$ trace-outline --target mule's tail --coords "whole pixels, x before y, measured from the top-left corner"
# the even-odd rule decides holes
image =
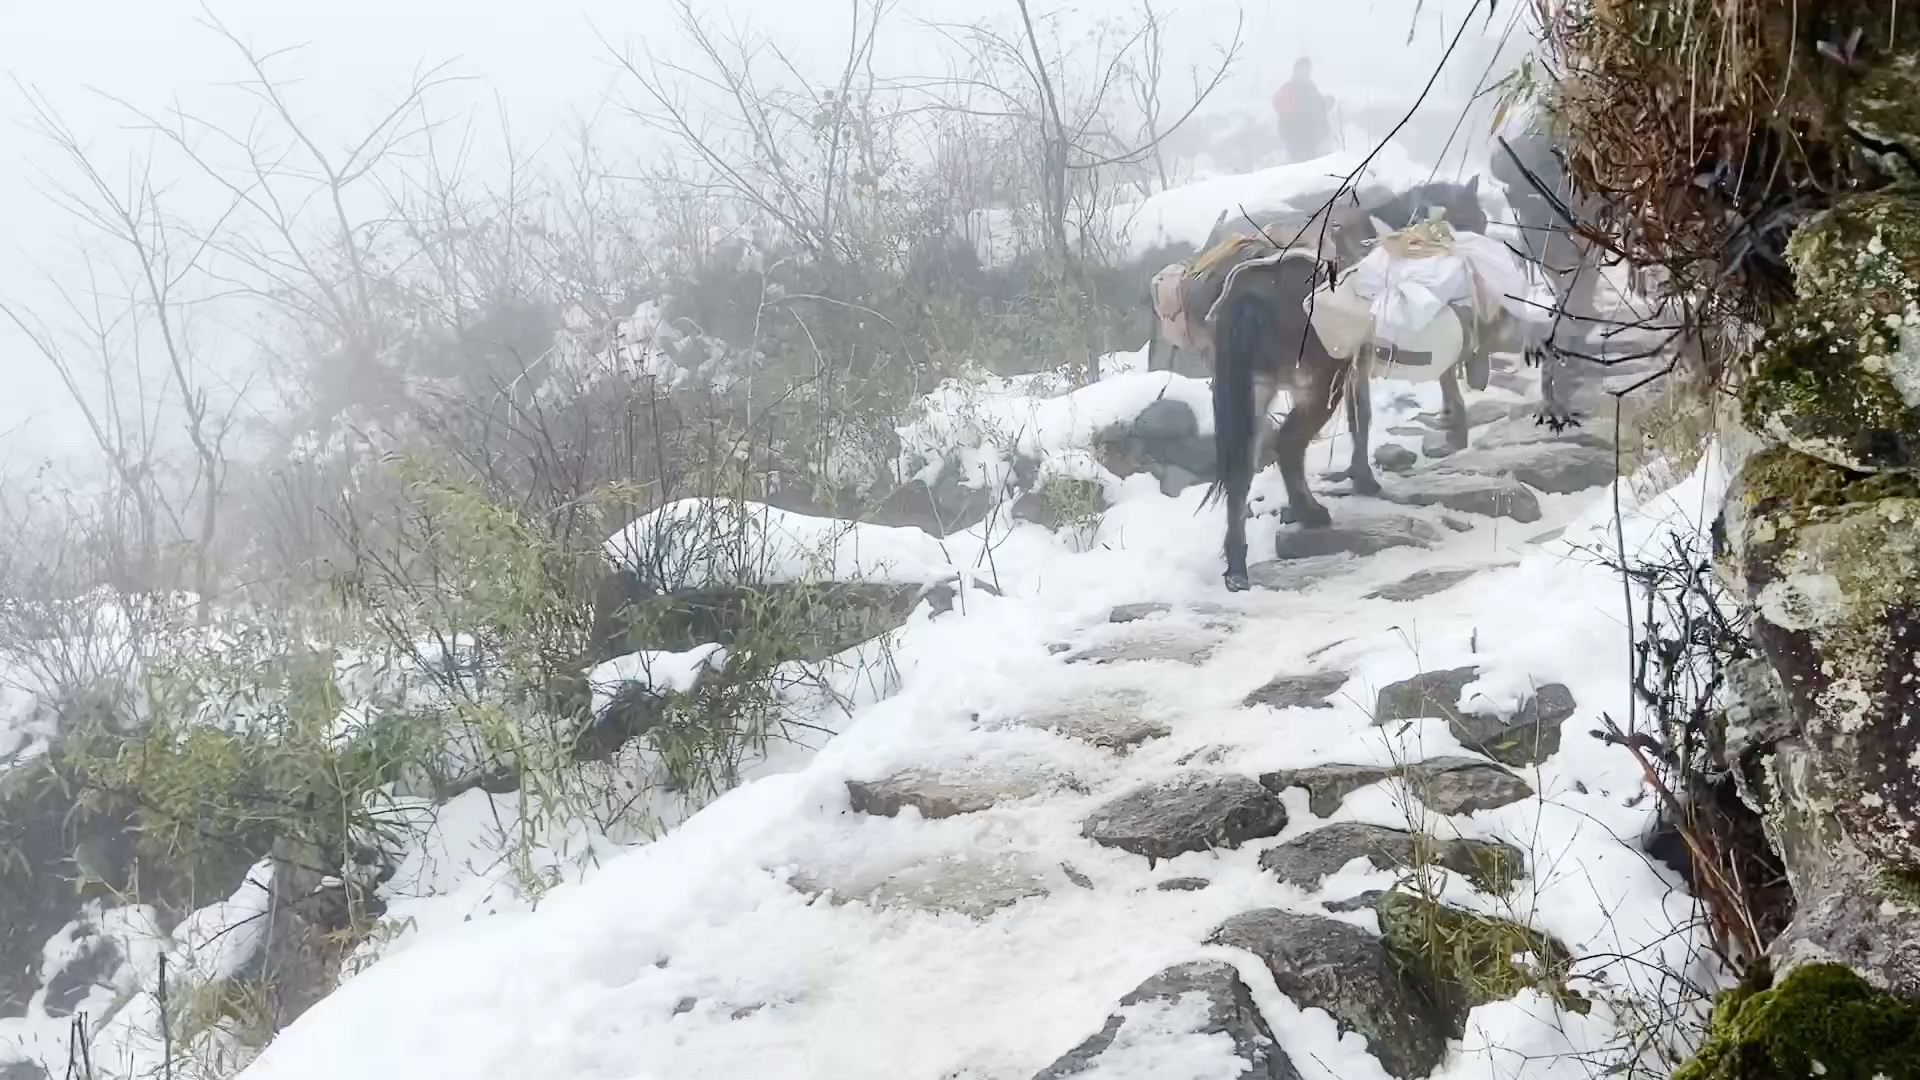
[[[1210,485],[1204,503],[1210,505],[1228,492],[1243,495],[1250,489],[1255,469],[1255,450],[1259,419],[1254,394],[1254,370],[1258,348],[1277,331],[1269,301],[1250,289],[1229,298],[1215,327],[1215,368],[1211,387],[1216,457],[1216,480]]]

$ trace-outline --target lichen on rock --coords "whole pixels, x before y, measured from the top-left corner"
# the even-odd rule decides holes
[[[1900,50],[1867,68],[1846,101],[1842,119],[1856,137],[1863,153],[1881,175],[1905,181],[1920,179],[1913,162],[1920,156],[1920,51]]]
[[[1759,617],[1754,630],[1770,665],[1783,677],[1821,788],[1831,793],[1831,811],[1860,850],[1905,872],[1920,870],[1920,777],[1913,766],[1920,745],[1920,559],[1920,485],[1912,475],[1853,473],[1776,446],[1755,456],[1742,470],[1735,491],[1738,575]]]
[[[1715,1005],[1707,1034],[1696,1056],[1674,1073],[1674,1080],[1798,1080],[1816,1076],[1832,1080],[1909,1080],[1920,1075],[1920,1012],[1913,1004],[1872,987],[1843,965],[1812,964],[1796,968],[1774,985],[1763,971],[1747,984],[1723,994]]]
[[[1850,196],[1795,230],[1786,254],[1793,271],[1798,298],[1780,313],[1761,341],[1743,392],[1743,413],[1758,429],[1819,460],[1857,471],[1920,469],[1920,201],[1912,191],[1892,191]]]

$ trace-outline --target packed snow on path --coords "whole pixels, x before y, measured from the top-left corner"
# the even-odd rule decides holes
[[[1530,852],[1518,912],[1586,957],[1574,986],[1597,1000],[1590,1016],[1563,1015],[1537,994],[1479,1008],[1436,1078],[1586,1078],[1620,1035],[1607,999],[1662,968],[1694,976],[1691,900],[1637,849],[1654,809],[1632,758],[1585,735],[1600,713],[1626,714],[1628,655],[1617,580],[1579,545],[1657,551],[1670,530],[1704,528],[1723,483],[1712,455],[1689,480],[1643,501],[1622,488],[1625,517],[1615,537],[1608,490],[1542,499],[1548,519],[1525,527],[1487,519],[1431,551],[1386,551],[1306,591],[1227,595],[1219,585],[1220,518],[1196,487],[1170,499],[1145,475],[1114,481],[1095,545],[1084,552],[1030,523],[947,540],[943,562],[991,565],[1001,597],[980,594],[937,618],[923,604],[893,643],[899,691],[862,707],[816,754],[730,791],[657,842],[621,853],[527,906],[438,924],[357,976],[281,1035],[245,1075],[251,1080],[419,1080],[771,1078],[1026,1080],[1102,1026],[1121,996],[1167,965],[1212,956],[1235,964],[1303,1077],[1374,1080],[1385,1075],[1355,1034],[1340,1035],[1327,1013],[1296,1008],[1250,954],[1201,944],[1225,918],[1264,906],[1325,913],[1316,900],[1385,887],[1394,879],[1358,861],[1306,894],[1257,868],[1266,841],[1159,862],[1092,844],[1079,831],[1091,810],[1121,791],[1186,772],[1197,753],[1216,771],[1244,774],[1330,762],[1383,762],[1466,752],[1439,720],[1373,727],[1373,691],[1420,671],[1478,664],[1482,679],[1466,692],[1502,699],[1547,682],[1565,683],[1579,704],[1558,753],[1523,774],[1540,797],[1433,823],[1464,836],[1506,840]],[[912,768],[1069,777],[1074,781],[978,812],[934,820],[853,813],[846,784]],[[1045,890],[983,916],[842,899],[958,865]],[[1026,714],[1129,692],[1171,731],[1122,756],[1014,721]],[[1195,1076],[1230,1076],[1222,1042],[1195,1036],[1174,1007],[1135,1011],[1123,1033],[1144,1060],[1178,1059]],[[1069,663],[1055,643],[1086,647],[1141,633],[1215,645],[1205,662]],[[1330,669],[1354,676],[1328,710],[1245,708],[1241,699],[1276,674]],[[1482,568],[1468,584],[1407,604],[1365,597],[1381,585],[1436,566]],[[1332,818],[1406,827],[1406,791],[1388,783],[1352,793]],[[1322,826],[1294,789],[1282,841]],[[1143,624],[1109,624],[1115,604],[1170,604]],[[1211,879],[1203,891],[1157,891],[1156,883],[1185,875]],[[1450,883],[1448,899],[1485,908],[1495,902]],[[1371,929],[1374,916],[1362,909],[1335,916]],[[1270,545],[1274,526],[1261,518],[1250,539]],[[1270,470],[1258,491],[1271,504],[1279,488]],[[1561,540],[1527,542],[1564,523]]]

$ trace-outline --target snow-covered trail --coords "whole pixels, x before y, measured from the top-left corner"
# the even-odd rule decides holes
[[[1317,884],[1290,882],[1262,865],[1262,855],[1334,822],[1356,822],[1508,843],[1526,852],[1526,877],[1504,898],[1449,875],[1447,901],[1529,920],[1583,958],[1573,985],[1596,1001],[1588,1015],[1564,1013],[1535,993],[1478,1008],[1434,1077],[1587,1077],[1619,1036],[1609,997],[1634,993],[1635,971],[1688,970],[1692,901],[1638,847],[1654,808],[1630,757],[1587,736],[1600,714],[1626,715],[1629,643],[1619,580],[1578,547],[1658,547],[1669,529],[1703,527],[1719,483],[1711,458],[1693,477],[1643,504],[1626,491],[1617,535],[1610,487],[1539,497],[1536,522],[1341,497],[1329,500],[1337,523],[1370,520],[1411,542],[1357,557],[1312,556],[1270,566],[1269,589],[1231,596],[1219,584],[1220,511],[1201,507],[1200,487],[1169,499],[1143,474],[1117,484],[1091,551],[1033,525],[952,543],[954,557],[991,573],[1004,596],[969,590],[951,612],[917,611],[896,641],[901,691],[862,709],[836,738],[794,771],[760,778],[715,801],[670,834],[547,896],[536,911],[485,917],[426,938],[370,967],[284,1032],[245,1075],[251,1080],[775,1079],[1028,1080],[1100,1028],[1122,996],[1168,965],[1211,957],[1234,965],[1300,1075],[1358,1080],[1386,1075],[1360,1034],[1287,997],[1260,957],[1206,941],[1226,919],[1261,908],[1313,913],[1374,932],[1374,912],[1342,901],[1392,885],[1396,876],[1357,857]],[[1284,786],[1285,827],[1241,844],[1150,859],[1085,835],[1110,801],[1154,783],[1190,787],[1327,764],[1390,765],[1480,754],[1439,717],[1374,725],[1378,691],[1417,674],[1472,667],[1458,699],[1507,714],[1550,683],[1572,695],[1556,751],[1511,770],[1533,793],[1492,809],[1441,815],[1392,778],[1325,801]],[[1170,1014],[1130,1030],[1087,1077],[1213,1080],[1241,1075],[1225,1042]],[[1515,419],[1476,429],[1483,457],[1534,444]],[[1379,428],[1407,431],[1412,404],[1383,391]],[[1321,690],[1249,703],[1277,675]],[[1283,529],[1267,516],[1250,533],[1255,548],[1271,551]],[[1398,489],[1448,468],[1427,460]],[[1261,479],[1270,510],[1279,488],[1270,470]]]

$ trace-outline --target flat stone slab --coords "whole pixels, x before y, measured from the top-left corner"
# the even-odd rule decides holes
[[[1410,602],[1430,596],[1454,587],[1478,573],[1478,569],[1421,570],[1403,579],[1366,594],[1368,599],[1383,599],[1395,602]]]
[[[1407,765],[1389,766],[1330,764],[1262,774],[1259,781],[1277,794],[1294,786],[1309,792],[1309,809],[1316,817],[1331,817],[1349,793],[1390,778],[1402,778],[1428,808],[1445,815],[1464,814],[1504,806],[1533,796],[1533,789],[1521,778],[1497,764],[1477,758],[1448,756]]]
[[[1577,704],[1566,686],[1554,683],[1539,686],[1511,715],[1503,715],[1489,706],[1477,707],[1470,703],[1463,707],[1459,699],[1466,686],[1478,679],[1478,668],[1470,666],[1447,670],[1426,672],[1382,688],[1376,699],[1374,725],[1427,717],[1443,718],[1461,744],[1508,766],[1536,765],[1558,751],[1562,723],[1577,712]]]
[[[1137,621],[1156,614],[1162,614],[1171,611],[1171,605],[1161,602],[1141,602],[1115,606],[1110,612],[1107,620],[1111,623],[1121,624]]]
[[[1296,592],[1310,588],[1329,579],[1347,574],[1358,568],[1360,561],[1355,555],[1343,553],[1288,560],[1271,560],[1254,563],[1247,568],[1251,585],[1270,590]]]
[[[1210,886],[1211,882],[1205,878],[1188,876],[1168,879],[1158,883],[1155,887],[1157,891],[1171,892],[1178,891],[1200,891]]]
[[[1246,706],[1264,705],[1275,709],[1296,708],[1331,708],[1330,698],[1351,679],[1347,672],[1330,672],[1277,676],[1248,695],[1242,702]]]
[[[1274,1037],[1250,992],[1231,963],[1204,959],[1170,967],[1149,978],[1120,1000],[1119,1007],[1102,1029],[1034,1076],[1034,1080],[1057,1080],[1096,1071],[1103,1077],[1220,1077],[1238,1060],[1237,1080],[1298,1080],[1300,1075]],[[1222,1034],[1231,1042],[1231,1050],[1217,1045]]]
[[[1149,863],[1196,851],[1238,847],[1247,841],[1275,836],[1286,826],[1286,812],[1280,800],[1252,777],[1194,773],[1164,782],[1140,786],[1100,806],[1084,821],[1081,834],[1097,843],[1148,857]]]
[[[1509,519],[1524,524],[1539,521],[1542,515],[1537,496],[1525,485],[1511,478],[1464,473],[1430,471],[1407,477],[1396,477],[1383,480],[1382,500],[1413,506],[1439,506],[1462,513]]]
[[[863,902],[887,909],[932,912],[951,912],[979,919],[1024,900],[1048,895],[1060,876],[1051,867],[1021,854],[1002,854],[985,857],[967,854],[957,854],[930,859],[891,873],[876,883],[799,874],[789,880],[792,887],[812,896],[830,892],[835,903]]]
[[[1487,892],[1501,892],[1524,872],[1524,856],[1517,849],[1501,843],[1462,839],[1443,840],[1377,825],[1342,822],[1311,831],[1261,853],[1258,865],[1283,882],[1309,891],[1356,859],[1364,859],[1380,870],[1399,871],[1434,864],[1459,874]]]
[[[1170,734],[1170,728],[1164,722],[1143,715],[1148,703],[1145,695],[1132,691],[1123,690],[1092,695],[1082,700],[1064,702],[1022,715],[1016,721],[1019,725],[1052,731],[1069,738],[1114,751],[1125,751],[1145,741]]]
[[[1469,427],[1477,427],[1507,420],[1512,407],[1511,403],[1487,398],[1478,398],[1466,404]],[[1446,428],[1443,414],[1435,412],[1421,412],[1412,417],[1413,421],[1429,430],[1442,431]]]
[[[1364,556],[1400,547],[1427,548],[1444,539],[1446,533],[1422,517],[1384,509],[1342,506],[1331,526],[1322,528],[1283,527],[1276,536],[1276,559],[1299,560],[1342,554]]]
[[[1615,453],[1612,449],[1586,446],[1571,442],[1539,442],[1535,443],[1470,449],[1451,458],[1436,469],[1439,474],[1468,474],[1511,477],[1539,491],[1555,494],[1566,494],[1605,486],[1614,480]]]
[[[1205,662],[1224,640],[1220,634],[1196,629],[1148,625],[1108,641],[1093,645],[1067,656],[1067,661],[1101,664],[1130,662],[1163,661],[1197,666]]]
[[[1231,917],[1210,936],[1209,943],[1244,949],[1260,958],[1274,978],[1280,992],[1302,1009],[1323,1009],[1334,1018],[1341,1031],[1361,1034],[1386,1073],[1402,1080],[1427,1077],[1447,1056],[1448,1021],[1431,1003],[1423,985],[1391,957],[1380,938],[1360,928],[1330,917],[1262,908]]]
[[[1079,787],[1070,776],[1038,770],[1005,770],[975,769],[944,771],[911,768],[877,781],[847,781],[847,786],[852,810],[891,818],[910,806],[927,818],[936,819],[981,811],[1000,804]]]

